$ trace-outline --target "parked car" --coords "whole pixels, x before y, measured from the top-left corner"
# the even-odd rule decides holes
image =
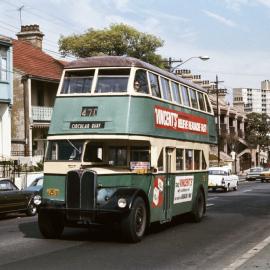
[[[265,168],[260,174],[260,178],[261,182],[270,182],[270,170],[269,168]]]
[[[39,177],[38,177],[34,180],[33,181],[25,190],[31,191],[35,193],[35,195],[42,195],[43,184],[43,180],[44,178],[45,177],[41,176]]]
[[[221,188],[225,191],[229,191],[230,189],[237,190],[238,188],[238,184],[239,180],[238,176],[231,173],[231,169],[225,166],[223,167],[210,167],[209,170],[208,187],[214,190]]]
[[[0,214],[3,214],[15,212],[23,212],[25,213],[29,216],[34,216],[37,212],[37,208],[33,201],[34,196],[34,192],[25,190],[19,190],[17,186],[9,179],[0,179]]]
[[[262,167],[253,167],[251,168],[250,169],[248,173],[247,171],[246,180],[249,181],[255,181],[257,179],[261,179],[260,176],[262,175],[259,175],[263,172],[264,168]]]

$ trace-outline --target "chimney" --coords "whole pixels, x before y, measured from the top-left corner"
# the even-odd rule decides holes
[[[17,33],[18,40],[21,40],[26,41],[30,43],[34,46],[38,48],[42,49],[42,42],[44,34],[39,30],[39,25],[35,24],[33,25],[29,25],[21,26],[21,32]]]

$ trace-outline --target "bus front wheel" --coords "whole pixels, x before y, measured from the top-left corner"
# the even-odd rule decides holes
[[[204,195],[202,190],[198,190],[198,192],[195,200],[193,206],[191,214],[192,219],[196,222],[200,222],[202,219],[205,213],[206,204]]]
[[[145,204],[144,200],[140,197],[136,197],[134,201],[131,209],[128,215],[122,219],[121,224],[121,230],[123,235],[125,239],[129,242],[135,243],[141,241],[144,235],[147,223],[147,213]]]
[[[38,215],[38,221],[39,229],[42,235],[46,238],[51,239],[55,239],[60,237],[63,231],[64,227],[64,221],[62,217],[59,214],[49,213],[40,212]]]

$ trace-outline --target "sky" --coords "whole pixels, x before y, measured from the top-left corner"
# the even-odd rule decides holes
[[[192,57],[203,56],[210,56],[209,61],[202,61],[198,58],[193,58],[182,65],[181,69],[190,69],[194,75],[201,74],[203,80],[215,81],[217,75],[220,82],[220,87],[227,88],[229,94],[232,88],[260,88],[262,80],[270,80],[270,0],[138,0],[14,0],[0,0],[0,34],[14,38],[19,31],[21,25],[38,24],[41,31],[45,34],[44,38],[43,47],[46,52],[59,57],[57,44],[60,36],[67,36],[73,34],[83,34],[88,28],[101,29],[108,27],[114,23],[124,23],[134,27],[140,31],[155,35],[164,41],[164,46],[157,51],[161,56],[184,61]]]

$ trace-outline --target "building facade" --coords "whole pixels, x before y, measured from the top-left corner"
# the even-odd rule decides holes
[[[12,47],[12,41],[10,38],[0,35],[0,160],[6,160],[10,159],[11,151],[11,111],[13,100],[13,65],[12,56],[13,52]]]
[[[249,149],[245,140],[245,124],[246,114],[242,106],[234,105],[233,106],[226,101],[226,89],[216,89],[216,86],[208,80],[202,80],[200,75],[192,75],[191,70],[177,70],[176,74],[183,78],[192,80],[195,83],[200,84],[203,88],[207,90],[211,102],[216,116],[217,131],[219,136],[218,145],[212,145],[210,152],[210,165],[218,165],[218,161],[222,165],[230,165],[233,171],[238,173],[251,167],[254,162],[255,158],[251,150]]]
[[[56,94],[63,68],[63,62],[57,60],[42,51],[42,41],[43,35],[40,31],[38,25],[21,26],[21,32],[17,34],[19,40],[13,40],[14,60],[14,103],[12,113],[12,154],[14,158],[19,159],[24,163],[29,160],[35,162],[40,160],[44,157],[45,144]]]
[[[261,82],[261,88],[256,89],[254,88],[234,88],[233,91],[233,104],[239,106],[243,106],[244,111],[247,113],[255,112],[258,113],[265,113],[269,115],[270,116],[270,80],[266,80]]]

